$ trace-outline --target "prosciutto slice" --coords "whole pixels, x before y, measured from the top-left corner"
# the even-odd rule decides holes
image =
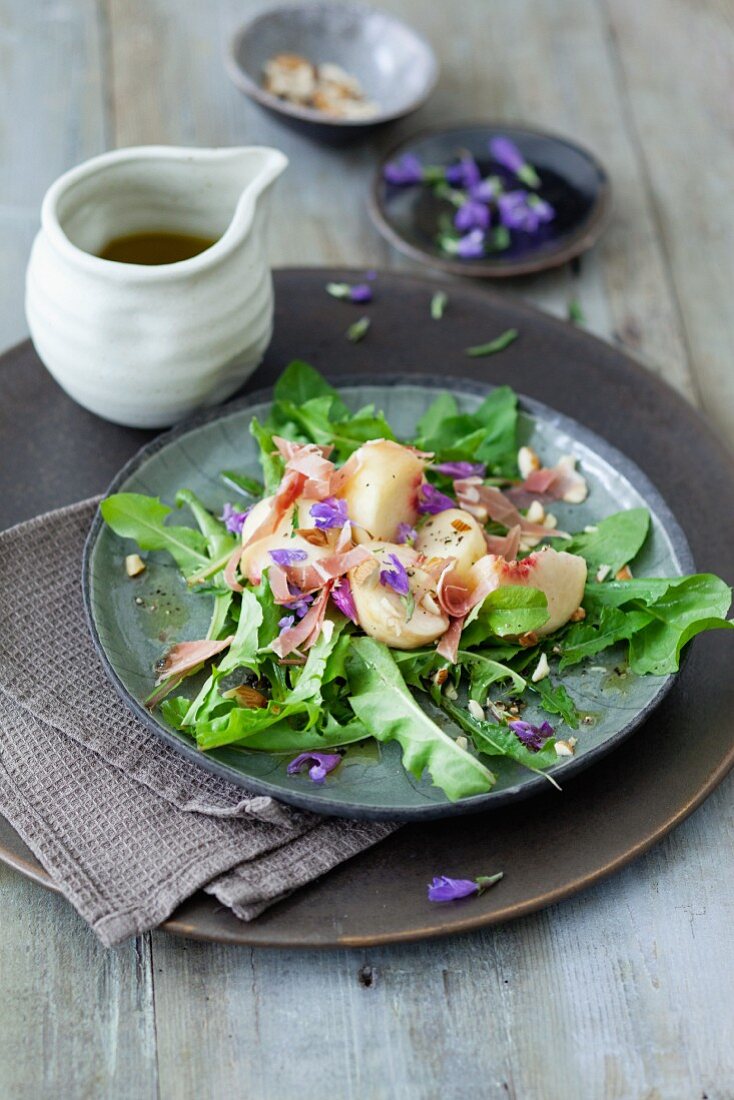
[[[448,628],[439,641],[437,648],[437,653],[452,663],[456,662],[461,635],[464,623],[464,617],[452,619]]]
[[[306,479],[305,475],[297,471],[287,470],[282,479],[276,493],[269,502],[269,508],[268,512],[259,525],[249,536],[243,546],[249,546],[263,538],[274,533],[287,511],[302,494]]]
[[[230,635],[226,639],[220,640],[205,639],[178,643],[171,647],[156,665],[157,676],[156,682],[160,689],[146,700],[146,706],[154,707],[190,673],[212,657],[226,649],[232,642],[234,635]]]
[[[303,618],[285,631],[272,642],[272,649],[281,659],[286,657],[300,646],[306,649],[313,645],[318,637],[322,627],[332,583],[330,581],[321,591]]]
[[[520,525],[515,525],[503,536],[491,535],[484,531],[484,537],[489,553],[494,555],[503,557],[508,561],[512,561],[516,559],[520,546],[522,531]]]
[[[500,490],[492,486],[484,485],[479,477],[458,479],[453,482],[455,492],[462,507],[480,520],[491,519],[509,529],[519,525],[522,533],[539,538],[548,537],[565,539],[570,537],[567,533],[528,521],[518,510],[514,503]]]
[[[233,551],[228,560],[223,573],[223,578],[226,585],[233,591],[243,593],[243,587],[237,580],[237,572],[242,552],[242,548],[238,545]]]
[[[587,498],[588,488],[585,478],[575,469],[575,456],[567,455],[562,457],[554,467],[550,468],[545,467],[532,471],[523,483],[508,490],[507,495],[512,501],[522,506],[529,504],[533,499],[544,498],[548,500],[561,500],[571,503],[580,503]]]
[[[492,555],[487,555],[476,562],[471,568],[468,581],[464,580],[453,570],[446,570],[440,578],[437,591],[438,600],[442,610],[452,618],[465,618],[474,606],[482,602],[491,591],[498,587],[499,581],[495,566],[499,559]]]

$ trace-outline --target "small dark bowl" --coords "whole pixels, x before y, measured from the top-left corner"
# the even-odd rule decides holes
[[[273,8],[242,27],[232,36],[226,56],[227,73],[238,88],[261,106],[276,115],[285,123],[312,138],[334,144],[339,144],[367,134],[386,123],[411,114],[425,102],[435,86],[438,76],[438,64],[430,44],[406,24],[389,14],[363,6],[321,3]],[[350,120],[331,118],[314,109],[294,105],[267,92],[261,85],[265,63],[272,57],[281,52],[297,53],[314,63],[335,62],[359,80],[367,97],[379,105],[379,113],[370,119]]]
[[[485,278],[499,278],[535,273],[559,266],[592,247],[606,226],[611,212],[611,191],[607,173],[592,153],[563,137],[522,127],[491,123],[472,123],[421,132],[390,150],[378,166],[370,197],[370,214],[380,233],[398,249],[415,259],[454,274]],[[536,168],[541,180],[540,195],[554,206],[557,216],[536,234],[515,233],[509,249],[480,259],[464,260],[445,256],[435,242],[440,217],[453,209],[446,200],[437,198],[425,186],[397,187],[386,183],[382,175],[386,163],[408,153],[416,155],[424,165],[448,166],[462,149],[472,154],[481,168],[486,169],[490,162],[488,146],[491,137],[507,136],[517,145],[527,161]]]

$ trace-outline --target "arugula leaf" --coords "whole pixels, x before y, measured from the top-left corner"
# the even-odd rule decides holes
[[[263,472],[266,494],[272,494],[276,491],[284,472],[284,463],[273,441],[273,430],[259,422],[254,416],[250,423],[250,433],[259,445],[260,451],[260,460]]]
[[[482,604],[477,616],[463,631],[461,641],[463,650],[473,648],[492,636],[515,636],[536,630],[548,620],[547,598],[543,590],[519,586],[502,586],[489,593]]]
[[[734,623],[725,618],[731,604],[731,589],[718,577],[708,574],[687,577],[671,585],[667,592],[647,608],[654,620],[632,636],[630,647],[630,668],[638,674],[666,675],[678,669],[680,653],[684,645],[697,634],[712,629],[733,629]]]
[[[302,405],[314,398],[327,396],[332,398],[331,407],[334,418],[345,419],[350,416],[350,411],[335,388],[331,386],[317,370],[304,361],[294,360],[285,369],[275,384],[273,394],[275,402],[284,402],[288,404]]]
[[[228,531],[225,525],[208,510],[193,491],[186,489],[182,489],[177,492],[175,500],[178,507],[186,505],[190,508],[202,533],[205,538],[209,554],[214,560],[232,552],[237,542],[235,536]]]
[[[507,757],[535,772],[538,772],[559,762],[554,748],[555,738],[551,737],[539,752],[531,752],[508,726],[492,723],[475,718],[464,708],[442,695],[440,705],[461,728],[470,734],[477,749],[482,753]]]
[[[511,475],[516,473],[517,433],[517,397],[509,386],[499,386],[487,396],[474,415],[486,429],[486,435],[474,453],[475,458],[494,468],[500,465],[501,471]]]
[[[258,651],[259,645],[259,631],[263,618],[262,606],[252,591],[245,589],[241,595],[240,615],[233,641],[218,666],[217,673],[220,676],[238,667],[245,667],[256,673],[259,671]]]
[[[264,487],[262,483],[255,479],[231,470],[222,470],[219,475],[225,483],[252,499],[257,500],[261,499],[264,494]]]
[[[448,460],[474,458],[510,476],[516,472],[517,397],[509,387],[501,386],[492,391],[473,414],[459,413],[455,399],[451,395],[442,394],[433,403],[419,421],[416,430],[415,445],[422,449],[435,452]]]
[[[641,603],[648,607],[666,594],[671,587],[679,583],[684,578],[634,578],[626,581],[588,582],[585,587],[584,605],[590,610],[596,610],[602,607],[620,607],[632,603]]]
[[[442,426],[445,421],[458,416],[458,407],[455,399],[451,394],[442,393],[434,401],[419,420],[416,426],[416,442],[421,445],[432,440],[437,433],[441,431]],[[427,446],[421,449],[435,449]]]
[[[589,619],[573,624],[561,642],[562,656],[559,665],[559,672],[622,641],[628,640],[651,621],[651,615],[642,609],[625,612],[617,608],[603,607],[597,620]]]
[[[168,551],[184,574],[189,574],[208,564],[209,560],[206,554],[206,541],[200,532],[181,526],[166,526],[165,521],[173,510],[156,498],[135,493],[117,493],[101,501],[100,508],[104,520],[117,535],[134,540],[141,549],[150,551],[155,550]]]
[[[347,665],[351,694],[350,703],[355,713],[374,737],[381,741],[395,740],[401,745],[403,766],[418,779],[426,768],[435,785],[439,786],[451,801],[490,790],[496,780],[493,774],[472,755],[459,747],[422,709],[405,682],[388,648],[369,637],[353,638]]]
[[[376,413],[370,404],[344,419],[336,420],[333,415],[333,397],[326,395],[313,398],[300,405],[283,400],[279,403],[279,414],[288,417],[313,442],[324,445],[334,445],[337,459],[345,459],[363,443],[375,438],[395,439],[394,434],[382,413]]]
[[[540,695],[540,705],[545,712],[554,715],[559,715],[571,729],[578,729],[580,721],[580,714],[574,701],[563,684],[553,685],[550,679],[546,678],[536,683],[529,682],[528,686],[532,691]]]
[[[520,693],[525,690],[527,685],[525,679],[506,665],[478,653],[459,649],[457,657],[459,661],[470,669],[470,698],[481,704],[485,703],[490,685],[507,679],[511,681],[513,692]]]
[[[601,520],[594,531],[577,533],[564,547],[565,551],[582,556],[596,570],[602,565],[608,565],[614,573],[633,560],[645,541],[650,526],[650,514],[646,508],[636,508],[620,512]]]

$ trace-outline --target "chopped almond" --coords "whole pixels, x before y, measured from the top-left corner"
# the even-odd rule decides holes
[[[260,692],[248,685],[241,684],[223,693],[224,698],[233,699],[241,706],[251,709],[259,709],[267,706],[268,701],[266,697]]]
[[[535,632],[531,631],[520,636],[518,639],[520,645],[525,648],[529,648],[537,644],[539,640],[538,636]]]
[[[146,564],[138,554],[134,553],[126,556],[125,561],[125,569],[128,577],[134,577],[144,572],[146,568]]]
[[[568,620],[572,622],[576,622],[583,621],[586,617],[586,610],[582,607],[578,607],[571,615]]]
[[[615,575],[615,579],[619,581],[627,581],[633,579],[633,575],[628,565],[626,565],[619,569]]]

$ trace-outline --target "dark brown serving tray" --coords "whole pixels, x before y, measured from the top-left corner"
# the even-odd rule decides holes
[[[396,835],[245,925],[202,893],[183,905],[162,927],[173,933],[220,941],[276,946],[361,946],[453,933],[507,920],[555,903],[623,867],[671,830],[707,797],[734,763],[734,680],[731,676],[731,639],[717,634],[698,639],[675,686],[663,704],[629,742],[558,792],[549,791],[530,801],[480,816],[405,826]],[[324,283],[351,278],[349,272],[320,269],[289,269],[276,273],[276,332],[265,362],[248,384],[250,390],[270,385],[290,358],[305,358],[328,374],[434,373],[506,383],[573,417],[613,442],[643,469],[660,490],[689,537],[698,568],[734,579],[734,550],[725,518],[734,514],[734,463],[708,424],[673,391],[618,350],[522,304],[478,290],[448,287],[450,302],[442,322],[431,322],[428,307],[436,282],[385,273],[377,279],[369,333],[361,344],[349,345],[343,333],[359,312],[325,294]],[[0,528],[103,490],[117,470],[151,434],[106,424],[72,403],[45,372],[28,342],[0,357]],[[481,898],[440,906],[427,903],[425,884],[435,874],[475,875],[504,869],[505,879]],[[0,859],[47,887],[53,884],[9,824],[0,818]],[[463,348],[489,340],[508,327],[517,327],[521,337],[500,355],[478,360],[466,358]]]

